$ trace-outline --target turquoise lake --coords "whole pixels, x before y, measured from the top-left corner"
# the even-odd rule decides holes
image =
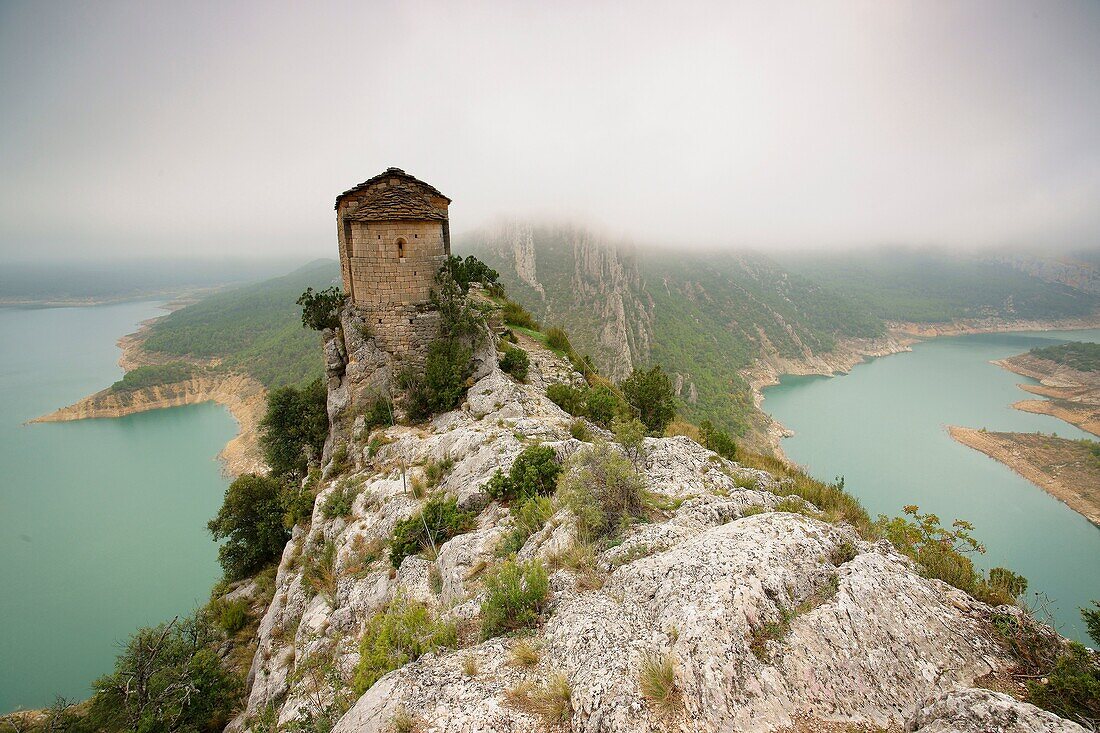
[[[957,518],[971,520],[988,553],[974,558],[981,567],[1005,566],[1029,578],[1028,600],[1034,603],[1036,590],[1049,599],[1054,623],[1065,636],[1089,642],[1077,609],[1100,597],[1100,529],[1002,464],[951,439],[945,426],[956,425],[1000,431],[1055,433],[1066,438],[1095,438],[1054,417],[1026,413],[1010,408],[1014,402],[1031,397],[1016,385],[1035,382],[988,363],[1039,346],[1070,341],[1100,341],[1100,330],[1031,333],[988,334],[936,339],[914,345],[912,351],[857,364],[850,374],[832,377],[783,377],[780,385],[766,389],[763,408],[796,434],[782,442],[786,455],[821,481],[844,475],[846,489],[859,498],[871,514],[899,515],[908,503],[938,514],[945,525]]]
[[[135,330],[140,321],[163,313],[157,303],[145,302],[86,308],[0,309],[0,536],[0,711],[51,704],[57,694],[73,700],[89,697],[91,681],[110,670],[120,646],[134,630],[185,614],[205,601],[218,575],[215,546],[204,526],[217,510],[227,484],[215,455],[236,432],[236,424],[224,407],[206,404],[149,412],[119,419],[24,425],[25,421],[71,403],[119,379],[117,338]]]

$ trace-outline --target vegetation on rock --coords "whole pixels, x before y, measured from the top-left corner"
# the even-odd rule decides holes
[[[219,561],[228,580],[236,580],[250,576],[280,556],[290,534],[283,522],[285,510],[283,484],[276,478],[245,473],[233,481],[226,491],[224,501],[216,517],[209,521],[208,527],[215,540],[226,540],[219,548]]]
[[[648,370],[636,369],[620,386],[624,396],[634,411],[645,425],[650,434],[657,436],[663,435],[666,428],[675,415],[674,392],[671,382],[659,363]]]
[[[195,374],[195,368],[191,365],[181,362],[172,362],[167,364],[157,365],[146,365],[138,367],[124,374],[123,378],[113,383],[109,389],[113,392],[120,393],[126,393],[149,387],[164,385],[188,380]]]
[[[645,481],[628,459],[606,443],[600,442],[577,453],[570,458],[558,485],[558,497],[576,516],[579,530],[589,538],[607,538],[616,536],[630,523],[643,516],[643,496]]]
[[[260,443],[263,449],[265,461],[275,476],[305,476],[310,460],[318,459],[328,436],[329,424],[326,404],[327,398],[327,389],[321,380],[317,379],[300,389],[289,386],[273,390],[268,395],[266,413],[260,425]]]
[[[548,446],[536,445],[525,448],[516,458],[506,475],[499,468],[485,485],[486,494],[492,499],[505,500],[552,494],[555,488],[557,477],[561,470],[554,449]]]
[[[371,617],[365,624],[359,647],[360,658],[354,674],[353,686],[357,694],[363,693],[385,674],[416,660],[426,653],[442,647],[454,647],[457,642],[457,632],[454,624],[440,620],[424,605],[399,596],[384,609]]]
[[[471,513],[459,510],[454,498],[433,498],[426,503],[420,512],[410,518],[399,521],[394,528],[390,551],[390,559],[394,568],[398,567],[406,556],[418,553],[425,548],[436,548],[451,538],[472,528],[475,516]]]
[[[489,638],[505,633],[535,626],[545,608],[549,595],[549,580],[545,568],[537,561],[523,564],[507,561],[486,576],[484,583],[486,596],[481,606],[482,637]]]
[[[347,299],[338,286],[332,286],[316,292],[309,286],[297,299],[296,304],[302,306],[302,314],[301,318],[303,327],[318,331],[326,329],[338,329],[340,325],[339,313]]]

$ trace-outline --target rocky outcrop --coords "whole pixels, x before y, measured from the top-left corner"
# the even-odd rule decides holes
[[[459,408],[420,426],[393,426],[367,436],[353,429],[345,435],[350,470],[321,481],[311,522],[296,527],[278,568],[274,598],[261,623],[246,707],[230,729],[259,730],[260,720],[290,724],[327,716],[339,733],[391,730],[396,718],[413,719],[421,731],[528,731],[548,728],[545,711],[524,702],[526,694],[555,685],[558,717],[573,731],[777,731],[809,719],[852,725],[977,733],[1012,711],[1023,724],[1051,722],[1044,713],[972,688],[976,679],[1011,665],[989,627],[990,608],[940,581],[927,579],[888,543],[863,541],[851,527],[823,522],[803,500],[784,496],[784,484],[767,473],[724,460],[685,437],[646,439],[638,465],[655,508],[648,522],[632,525],[616,545],[596,550],[588,571],[571,571],[558,559],[577,542],[575,519],[563,506],[515,553],[518,561],[539,560],[551,568],[549,604],[540,627],[527,635],[482,639],[476,634],[486,571],[500,561],[500,543],[516,526],[510,509],[490,500],[482,488],[498,468],[507,470],[524,447],[538,443],[550,446],[562,461],[589,445],[569,436],[573,419],[543,395],[546,383],[579,378],[551,354],[532,348],[530,382],[521,384],[488,363]],[[397,598],[420,601],[459,627],[459,648],[436,650],[387,674],[358,696],[350,690],[364,625]],[[415,515],[429,498],[409,487],[427,485],[427,465],[450,465],[433,490],[477,515],[472,528],[427,553],[407,557],[394,569],[383,550],[398,521]],[[660,706],[642,692],[642,669],[646,659],[663,659],[671,670],[672,702]],[[356,410],[347,370],[369,361],[370,340],[349,343],[346,373],[330,375],[330,385],[348,395],[345,409]],[[326,501],[336,492],[352,492],[351,511],[342,517],[325,514]],[[526,665],[512,660],[519,643],[538,650]],[[985,700],[968,713],[963,700]]]
[[[227,473],[234,476],[249,472],[261,472],[266,470],[258,440],[258,431],[266,406],[266,393],[262,385],[246,375],[214,373],[195,377],[185,381],[153,386],[131,391],[115,391],[109,388],[81,400],[76,403],[35,419],[30,422],[57,422],[101,418],[116,418],[146,411],[214,401],[228,408],[238,424],[238,433],[219,454]]]
[[[1014,699],[1004,694],[982,689],[954,690],[926,703],[904,729],[910,733],[971,733],[975,731],[985,731],[1000,733],[1085,733],[1085,728],[1029,704]]]

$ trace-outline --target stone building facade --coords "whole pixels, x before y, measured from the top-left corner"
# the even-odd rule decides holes
[[[402,362],[414,365],[422,363],[428,345],[438,332],[438,315],[430,306],[430,294],[436,273],[450,252],[448,213],[449,199],[432,186],[395,167],[388,170],[342,193],[336,200],[339,246],[343,285],[354,316],[371,334],[378,348]]]

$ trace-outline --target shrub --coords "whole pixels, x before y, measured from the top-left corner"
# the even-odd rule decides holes
[[[533,315],[519,304],[508,299],[504,304],[502,313],[505,323],[534,331],[540,330],[540,325]]]
[[[441,267],[440,272],[446,272],[464,292],[468,291],[471,283],[478,283],[487,288],[491,287],[496,284],[499,276],[497,272],[472,255],[468,255],[465,259],[454,255],[449,255]]]
[[[214,605],[218,626],[229,635],[235,634],[247,625],[249,618],[249,605],[246,599],[237,599],[230,601],[221,601]]]
[[[424,654],[439,648],[456,646],[457,632],[454,624],[437,619],[425,605],[399,597],[384,609],[366,621],[360,643],[360,659],[354,674],[353,686],[357,694],[362,694],[387,673],[416,660]]]
[[[547,386],[546,393],[548,398],[566,412],[575,416],[584,414],[586,392],[565,384],[555,383]]]
[[[584,396],[584,414],[600,427],[609,428],[616,417],[628,413],[627,403],[610,386],[600,384],[588,389]]]
[[[995,575],[1003,586],[987,580],[977,571],[965,553],[985,553],[985,548],[970,534],[974,526],[962,520],[954,520],[950,529],[941,526],[939,518],[934,514],[921,514],[917,506],[904,506],[904,513],[914,519],[899,517],[890,520],[880,515],[876,525],[882,536],[891,541],[897,549],[917,562],[928,576],[942,580],[991,605],[1014,603],[1016,596],[1010,592],[1022,584],[1025,589],[1028,582],[1023,577],[1002,569]]]
[[[706,448],[731,461],[736,460],[737,452],[736,444],[728,434],[714,427],[710,420],[704,420],[700,426],[701,444]]]
[[[540,530],[554,513],[553,506],[549,498],[541,496],[531,496],[512,506],[511,511],[514,521],[513,530],[503,539],[499,552],[506,556],[513,555],[521,549],[531,535]]]
[[[577,419],[570,424],[570,434],[572,438],[585,442],[590,442],[592,437],[588,426],[583,420]]]
[[[1093,641],[1100,646],[1100,601],[1095,600],[1092,602],[1094,609],[1081,608],[1080,612],[1086,625],[1087,632]]]
[[[370,402],[368,407],[364,413],[364,429],[368,434],[374,427],[380,427],[392,425],[392,405],[390,400],[384,396],[376,396]]]
[[[273,390],[268,395],[266,413],[260,424],[260,439],[265,461],[275,475],[305,475],[308,461],[319,457],[329,433],[329,424],[326,404],[327,400],[327,388],[318,378],[300,390],[293,387],[285,387]]]
[[[1086,726],[1093,725],[1100,719],[1100,664],[1084,646],[1071,641],[1056,660],[1052,669],[1041,678],[1027,680],[1028,695],[1032,703],[1063,717],[1075,720]]]
[[[283,486],[279,479],[251,474],[243,474],[232,482],[226,491],[224,501],[216,517],[210,520],[207,526],[215,541],[227,540],[219,549],[219,561],[228,580],[239,580],[252,574],[279,557],[290,535],[284,524]]]
[[[335,606],[336,589],[338,578],[336,567],[337,557],[336,545],[332,540],[328,540],[321,546],[320,550],[309,554],[303,574],[304,580],[311,591],[323,597],[331,607]]]
[[[516,498],[550,494],[554,491],[557,477],[561,469],[553,449],[547,446],[536,445],[523,449],[512,465],[507,475],[498,469],[485,487],[486,492],[492,499],[505,500]]]
[[[502,358],[500,362],[500,368],[505,372],[511,375],[521,382],[526,382],[529,368],[529,358],[526,351],[517,347],[506,347]]]
[[[430,345],[423,372],[408,368],[398,376],[398,385],[404,391],[403,406],[410,419],[414,421],[425,421],[434,414],[452,409],[465,392],[471,353],[469,348],[452,339],[438,339]]]
[[[303,307],[301,320],[304,327],[319,331],[327,328],[336,329],[340,327],[339,312],[345,302],[345,297],[338,286],[332,286],[323,290],[316,292],[310,287],[297,299],[296,303]]]
[[[429,488],[433,488],[438,487],[447,474],[454,467],[454,461],[449,455],[445,455],[443,459],[438,461],[433,459],[424,464],[424,476]]]
[[[627,401],[646,426],[651,435],[663,435],[665,429],[675,415],[675,409],[673,400],[674,394],[670,379],[663,371],[659,364],[648,370],[634,369],[629,377],[622,382],[621,389]]]
[[[562,328],[558,327],[551,327],[546,333],[548,347],[554,350],[568,354],[572,351],[568,336]]]
[[[646,428],[636,417],[629,420],[617,419],[612,422],[612,430],[618,443],[622,446],[627,456],[633,465],[638,468],[645,456],[644,441]]]
[[[114,672],[93,682],[94,694],[88,706],[88,721],[94,730],[113,731],[198,731],[221,730],[229,721],[237,700],[239,684],[221,665],[216,649],[221,637],[208,623],[195,617],[136,631],[117,659]]]
[[[675,666],[673,658],[670,654],[659,654],[649,653],[644,656],[639,676],[639,685],[642,696],[664,714],[675,713],[681,706],[681,694],[675,680]]]
[[[549,594],[549,582],[546,570],[537,560],[524,564],[505,562],[497,570],[486,577],[484,582],[487,595],[481,606],[482,636],[487,639],[511,631],[536,626],[548,600]]]
[[[351,516],[354,502],[359,493],[358,487],[348,486],[339,486],[328,494],[322,506],[322,514],[328,519]]]
[[[407,556],[419,552],[422,547],[436,547],[454,536],[470,530],[474,522],[474,514],[458,510],[455,499],[434,498],[427,502],[420,513],[407,519],[399,521],[394,528],[390,551],[390,559],[394,568],[399,567],[402,560]]]
[[[642,515],[645,481],[628,460],[608,445],[601,442],[571,456],[566,472],[559,482],[558,492],[564,504],[569,507],[577,518],[579,530],[593,537],[610,537],[616,535],[625,524]]]
[[[1023,595],[1027,591],[1028,583],[1026,578],[1008,569],[1001,567],[996,567],[989,570],[988,575],[988,583],[994,589],[1003,593],[1008,597],[1015,599]]]
[[[289,483],[282,488],[281,501],[283,508],[283,525],[285,529],[292,530],[294,526],[301,522],[307,522],[311,520],[316,496],[306,482],[307,486],[301,486],[295,483]]]

